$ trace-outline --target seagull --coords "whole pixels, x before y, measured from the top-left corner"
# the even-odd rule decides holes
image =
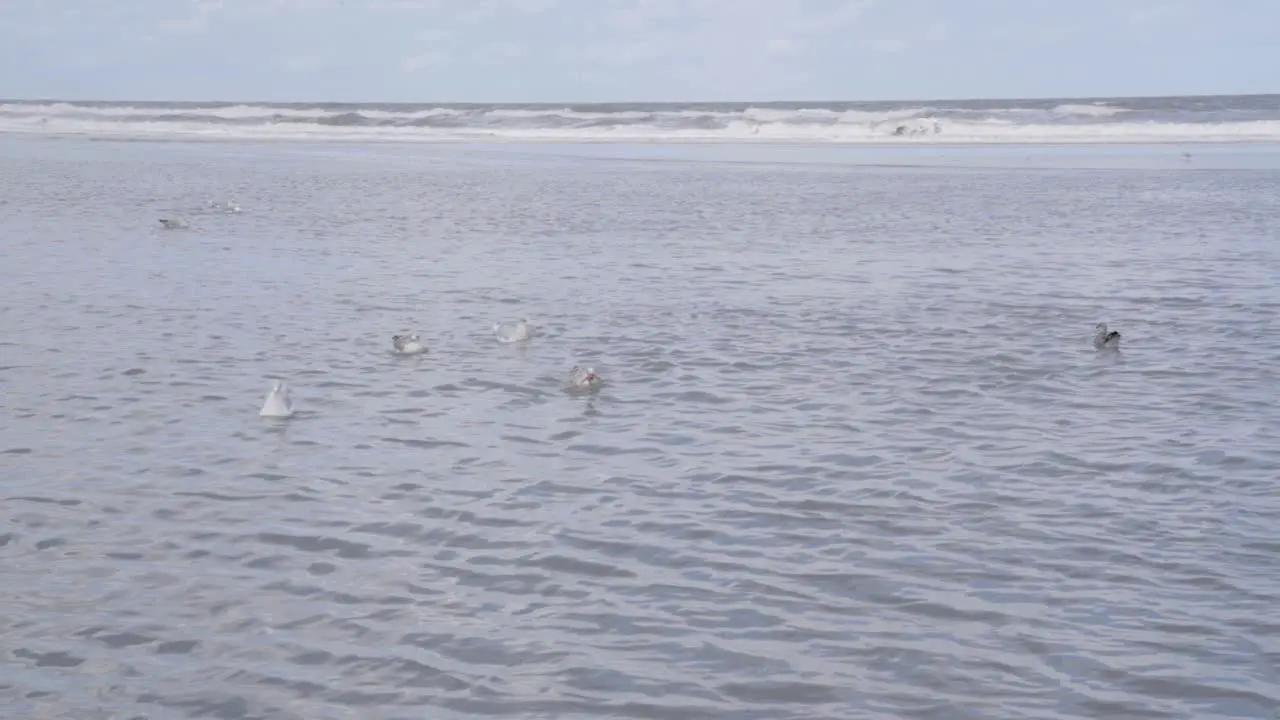
[[[271,390],[266,397],[259,416],[281,418],[288,417],[294,414],[289,389],[282,381],[275,381]]]
[[[571,369],[569,383],[571,388],[592,390],[599,388],[603,381],[600,375],[597,374],[591,366],[584,369],[579,366],[575,366]]]
[[[394,350],[397,354],[408,355],[415,355],[427,352],[427,347],[420,341],[418,333],[407,335],[393,335],[392,342]]]
[[[1108,331],[1108,327],[1106,323],[1098,323],[1095,328],[1096,331],[1093,340],[1093,344],[1096,350],[1120,350],[1121,334],[1117,331]]]

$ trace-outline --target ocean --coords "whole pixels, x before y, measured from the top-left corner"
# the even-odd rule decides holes
[[[1280,288],[1280,145],[1259,142],[1278,121],[1275,97],[897,107],[527,109],[33,103],[0,105],[0,715],[6,718],[359,720],[489,718],[724,720],[1273,718],[1280,707],[1280,407]],[[285,421],[257,415],[273,379],[289,382],[298,413]],[[540,328],[526,344],[496,343],[492,323],[524,316]],[[606,382],[597,393],[566,393],[563,380],[574,365],[594,366]],[[393,356],[391,335],[418,331],[431,349],[421,357]],[[1099,321],[1123,333],[1120,353],[1097,353],[1089,343]],[[928,116],[944,130],[894,135],[890,125]],[[166,231],[158,218],[185,218],[190,228]]]
[[[1280,95],[1212,97],[884,102],[647,103],[581,104],[444,104],[68,102],[0,100],[0,133],[26,132],[148,138],[217,138],[235,140],[387,141],[454,142],[480,141],[535,142],[782,142],[867,144],[1280,142]]]

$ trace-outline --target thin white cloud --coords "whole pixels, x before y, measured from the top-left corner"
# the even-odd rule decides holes
[[[653,42],[645,40],[637,40],[631,42],[599,46],[588,51],[588,59],[611,65],[617,65],[626,66],[651,62],[667,55],[666,50],[661,46]]]
[[[469,24],[474,23],[480,23],[494,18],[500,15],[500,10],[492,0],[471,0],[464,5],[459,4],[459,11],[454,15],[454,19],[458,22]]]
[[[368,9],[393,11],[402,10],[435,10],[441,7],[441,0],[372,0],[368,6]]]
[[[288,56],[282,59],[281,63],[287,71],[295,73],[308,72],[320,69],[326,64],[320,56],[312,54]]]
[[[422,78],[446,64],[460,72],[433,76],[431,90],[452,96],[524,93],[529,97],[678,97],[879,96],[924,93],[1058,92],[1125,87],[1265,87],[1275,53],[1260,32],[1280,18],[1277,0],[1073,0],[1023,0],[969,4],[945,0],[111,0],[0,0],[0,47],[21,47],[29,58],[22,67],[0,68],[0,84],[36,94],[95,84],[82,79],[118,62],[145,69],[132,80],[113,77],[99,84],[122,88],[174,87],[183,94],[235,85],[278,92],[289,72],[305,72],[316,66],[315,52],[351,71],[333,79],[334,95],[402,96],[419,91]],[[215,56],[230,46],[264,77],[224,78],[201,75]],[[1182,49],[1199,41],[1237,70],[1201,70]],[[1150,62],[1128,67],[1136,42]],[[79,68],[64,78],[53,76],[66,66]],[[184,43],[198,32],[206,42]],[[67,48],[80,48],[80,54],[64,57]]]
[[[1116,8],[1121,10],[1130,24],[1143,27],[1181,21],[1188,21],[1194,17],[1195,12],[1190,3],[1179,0],[1157,0],[1148,2],[1132,2],[1125,4],[1118,4]]]
[[[341,4],[338,0],[240,0],[242,5],[262,7],[270,12],[311,11],[331,8]]]
[[[591,44],[576,53],[586,62],[604,62],[615,65],[670,63],[689,72],[728,71],[735,65],[748,65],[761,59],[780,59],[809,52],[819,41],[845,33],[860,21],[875,0],[822,0],[817,2],[798,0],[614,0],[602,3],[608,10],[589,24],[598,33]]]
[[[193,4],[192,13],[186,17],[169,19],[160,21],[159,26],[163,29],[175,31],[185,30],[190,31],[202,29],[207,25],[210,18],[226,9],[224,0],[196,0]]]
[[[416,73],[434,69],[448,62],[449,58],[447,54],[440,51],[429,50],[404,57],[401,61],[401,69],[407,73]]]
[[[472,53],[471,58],[477,62],[487,62],[504,61],[519,58],[525,56],[525,49],[521,44],[512,42],[499,42],[497,43],[490,43],[480,47]]]
[[[509,0],[514,10],[524,14],[538,14],[548,12],[559,7],[559,0]]]
[[[449,61],[450,55],[446,48],[442,47],[449,34],[436,26],[418,31],[414,37],[413,46],[399,62],[400,68],[403,72],[410,73],[420,72],[432,69]]]
[[[1197,22],[1197,12],[1191,3],[1178,0],[1156,0],[1147,2],[1137,2],[1115,8],[1120,12],[1119,22],[1127,27],[1132,42],[1144,47],[1165,37],[1173,28],[1194,26]],[[1225,2],[1222,9],[1227,10]]]
[[[796,51],[798,46],[797,42],[793,38],[785,37],[777,37],[767,41],[765,45],[765,53],[772,57],[780,57],[789,55]]]

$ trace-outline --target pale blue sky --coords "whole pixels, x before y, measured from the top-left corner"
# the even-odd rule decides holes
[[[94,99],[480,101],[531,101],[845,99],[849,100],[1259,93],[1280,91],[1280,0],[0,0],[0,97]]]

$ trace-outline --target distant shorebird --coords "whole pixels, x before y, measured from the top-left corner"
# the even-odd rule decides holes
[[[1095,328],[1096,331],[1093,340],[1093,345],[1096,350],[1120,350],[1121,334],[1117,331],[1108,331],[1108,327],[1106,323],[1098,323]]]
[[[185,220],[179,219],[168,219],[162,218],[158,221],[165,229],[184,229],[189,228],[189,224]]]

